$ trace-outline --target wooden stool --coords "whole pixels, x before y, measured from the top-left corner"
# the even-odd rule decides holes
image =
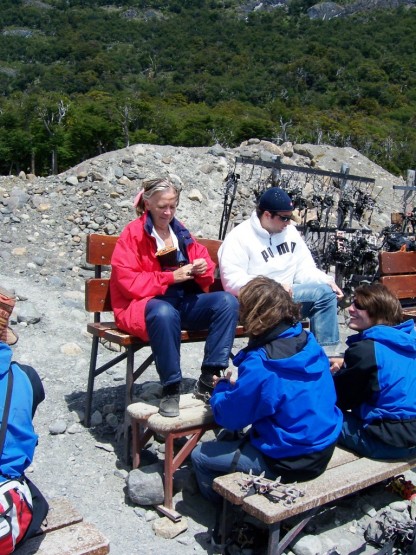
[[[172,418],[162,417],[158,412],[159,401],[152,404],[141,402],[130,404],[126,409],[131,420],[132,432],[132,448],[133,468],[138,468],[140,464],[140,453],[150,439],[157,434],[165,438],[164,485],[164,505],[158,505],[157,509],[174,521],[181,520],[181,515],[174,510],[172,505],[173,485],[173,474],[189,455],[205,432],[219,427],[215,422],[210,406],[201,400],[197,399],[191,394],[180,395],[180,416]],[[186,442],[176,455],[174,455],[174,439],[189,436]]]

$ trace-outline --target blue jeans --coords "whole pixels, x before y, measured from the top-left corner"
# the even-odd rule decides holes
[[[169,288],[166,296],[155,297],[147,303],[145,313],[146,325],[152,351],[155,361],[156,368],[163,386],[178,382],[182,379],[180,363],[180,348],[181,328],[194,331],[208,329],[208,335],[206,340],[202,368],[209,370],[224,369],[228,367],[230,354],[233,344],[238,317],[238,301],[234,296],[226,292],[184,294],[181,288]]]
[[[292,286],[293,294],[293,300],[298,303],[302,303],[302,317],[308,317],[310,321],[310,329],[321,346],[337,345],[339,342],[339,333],[337,309],[337,298],[335,292],[326,284],[318,284],[295,284]]]
[[[253,475],[259,475],[265,470],[265,478],[274,479],[275,477],[269,468],[260,451],[253,447],[249,441],[244,442],[241,446],[241,439],[233,441],[211,441],[200,443],[196,446],[191,455],[193,465],[197,481],[202,495],[209,500],[217,504],[221,503],[222,497],[212,489],[212,481],[217,477],[235,471],[239,471],[249,473],[251,468]],[[236,466],[232,469],[233,460],[236,452],[240,447],[241,453]]]
[[[363,426],[363,421],[358,418],[349,412],[345,412],[343,426],[337,443],[352,450],[362,456],[374,459],[400,459],[416,455],[416,447],[408,448],[401,448],[389,445],[379,440],[374,436],[366,431]]]

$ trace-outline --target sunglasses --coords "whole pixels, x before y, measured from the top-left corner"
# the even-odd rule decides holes
[[[356,309],[359,310],[366,310],[363,306],[354,299],[353,299],[351,304],[353,304]]]
[[[278,216],[281,221],[284,222],[289,222],[291,220],[291,216],[283,216],[277,213],[273,213],[273,216]]]

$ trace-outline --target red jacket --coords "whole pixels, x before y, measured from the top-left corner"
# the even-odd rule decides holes
[[[150,299],[158,295],[163,295],[169,286],[174,284],[173,271],[161,271],[161,266],[155,255],[157,249],[156,240],[151,234],[153,223],[151,217],[147,213],[128,224],[121,234],[116,244],[111,261],[112,269],[110,281],[110,290],[112,306],[116,323],[119,328],[146,341],[148,337],[145,324],[145,306]],[[208,264],[206,273],[194,278],[201,288],[206,291],[213,282],[215,265],[209,256],[207,249],[196,241],[189,232],[178,220],[174,219],[170,224],[178,240],[181,251],[187,255],[190,264],[197,258],[204,258]]]

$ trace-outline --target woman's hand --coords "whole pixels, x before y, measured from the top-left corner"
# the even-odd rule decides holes
[[[192,266],[192,274],[195,275],[202,275],[207,271],[208,265],[205,259],[201,258],[194,260]]]
[[[174,279],[175,283],[179,283],[187,281],[194,279],[193,272],[193,265],[191,264],[187,264],[173,271]]]

